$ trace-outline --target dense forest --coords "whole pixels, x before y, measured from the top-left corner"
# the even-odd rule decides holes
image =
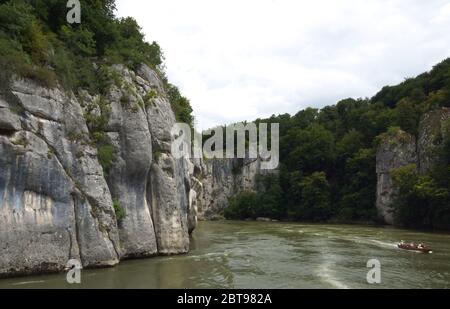
[[[259,177],[258,192],[244,192],[230,200],[230,206],[225,212],[226,218],[235,219],[265,217],[312,222],[377,222],[377,215],[375,206],[376,194],[376,150],[381,138],[385,135],[401,129],[417,137],[419,122],[423,114],[434,109],[450,105],[450,58],[433,67],[431,71],[409,79],[396,86],[385,87],[371,99],[346,99],[320,110],[312,108],[305,109],[292,116],[288,114],[273,116],[269,119],[259,119],[255,122],[280,122],[280,166],[278,174]],[[394,207],[394,214],[398,223],[405,226],[429,228],[438,227],[450,228],[450,122],[438,153],[439,159],[434,169],[426,175],[419,175],[415,166],[410,166],[394,171],[394,180],[400,189]]]
[[[133,18],[115,18],[115,0],[81,0],[81,23],[69,24],[66,19],[69,10],[66,6],[67,2],[58,0],[0,0],[0,83],[5,90],[12,75],[16,75],[34,80],[47,87],[54,87],[58,85],[77,94],[77,90],[81,88],[89,91],[91,95],[104,94],[114,80],[113,73],[110,69],[111,65],[122,64],[134,70],[143,62],[156,70],[165,83],[172,107],[179,121],[193,124],[192,109],[187,99],[181,95],[177,87],[168,82],[164,72],[164,58],[161,48],[156,42],[150,43],[146,42],[139,26]]]

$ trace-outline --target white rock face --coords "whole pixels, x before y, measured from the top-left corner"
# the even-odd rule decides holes
[[[0,277],[38,273],[62,271],[69,259],[79,259],[85,267],[113,266],[121,259],[150,256],[160,254],[176,254],[188,252],[189,246],[189,234],[195,227],[195,222],[188,224],[188,218],[196,215],[192,197],[197,194],[191,184],[192,168],[182,160],[175,160],[170,153],[171,138],[170,133],[175,117],[158,75],[145,65],[135,73],[120,66],[114,66],[122,80],[121,84],[113,86],[104,98],[110,110],[106,132],[109,143],[115,147],[117,157],[106,175],[97,158],[97,149],[93,145],[85,118],[86,106],[98,99],[81,92],[81,101],[71,94],[58,89],[45,89],[28,80],[16,80],[10,88],[8,96],[0,92]],[[126,216],[117,222],[113,200],[124,209]],[[149,102],[146,96],[151,90],[158,94]],[[15,103],[6,101],[13,95]],[[100,114],[99,109],[90,112]]]
[[[377,152],[377,162],[376,166],[377,178],[377,196],[376,205],[380,219],[389,224],[394,224],[393,210],[391,206],[397,192],[392,179],[391,174],[392,169],[396,169],[411,164],[415,164],[417,161],[416,146],[415,138],[411,135],[403,131],[399,131],[394,135],[383,140],[380,145]]]
[[[0,232],[0,242],[2,246],[0,253],[0,276],[41,272],[61,271],[70,257],[81,260],[86,267],[104,266],[116,264],[118,260],[117,248],[118,244],[117,228],[108,188],[104,179],[102,169],[98,163],[95,150],[89,146],[69,140],[68,133],[74,127],[87,135],[87,128],[84,122],[81,108],[76,100],[67,96],[59,90],[47,90],[27,81],[16,81],[11,90],[22,105],[23,109],[19,117],[21,125],[11,126],[10,134],[0,134]],[[0,120],[13,111],[5,112],[3,108]],[[86,155],[78,160],[75,154],[81,152]]]
[[[201,172],[202,193],[197,200],[198,216],[201,219],[215,219],[219,218],[224,209],[228,206],[229,198],[243,191],[252,191],[256,190],[257,182],[257,176],[269,173],[277,173],[277,170],[261,170],[261,158],[255,159],[245,158],[247,159],[215,159],[197,162],[196,165]]]

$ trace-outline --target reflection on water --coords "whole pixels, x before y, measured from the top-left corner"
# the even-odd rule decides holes
[[[445,234],[423,233],[396,229],[361,226],[333,225],[312,225],[287,223],[231,222],[201,222],[191,240],[191,251],[188,255],[155,258],[143,260],[125,261],[115,268],[91,270],[83,270],[82,275],[82,284],[77,286],[67,285],[64,274],[0,280],[0,288],[199,288],[450,288],[450,235]],[[434,254],[423,254],[399,250],[395,244],[401,240],[428,243],[434,250]],[[378,259],[381,263],[382,284],[378,285],[369,285],[366,281],[367,270],[366,264],[369,259]]]

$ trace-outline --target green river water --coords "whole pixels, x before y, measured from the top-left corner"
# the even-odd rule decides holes
[[[191,240],[191,252],[186,255],[126,261],[114,268],[89,270],[82,270],[82,285],[70,285],[66,283],[65,274],[38,276],[0,280],[0,288],[450,288],[450,234],[424,233],[390,228],[342,225],[315,225],[288,223],[238,222],[200,222]],[[404,251],[396,248],[396,243],[401,240],[419,242],[425,242],[434,249],[433,255]],[[381,283],[373,285],[367,283],[366,276],[369,269],[366,265],[369,259],[378,259],[381,264]]]

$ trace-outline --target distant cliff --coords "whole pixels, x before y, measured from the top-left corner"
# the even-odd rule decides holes
[[[201,166],[202,170],[202,177],[203,191],[201,197],[201,205],[198,210],[200,219],[213,219],[222,213],[228,204],[228,199],[243,190],[249,190],[254,189],[254,180],[255,176],[258,171],[256,160],[252,160],[232,159],[211,159],[203,162]]]
[[[0,104],[0,277],[38,273],[62,271],[69,259],[79,259],[85,267],[111,266],[127,258],[184,253],[189,250],[189,234],[196,226],[196,190],[200,189],[194,175],[194,165],[186,160],[175,160],[170,153],[171,137],[170,133],[175,117],[163,84],[155,71],[144,65],[134,72],[120,65],[109,68],[115,79],[107,94],[94,96],[82,91],[75,95],[60,88],[45,88],[30,80],[15,78],[9,86],[4,84]]]
[[[224,209],[228,207],[229,199],[245,191],[257,191],[257,177],[269,173],[276,173],[276,170],[265,170],[261,169],[261,158],[253,159],[248,158],[242,159],[213,159],[196,161],[196,168],[201,185],[201,194],[197,195],[198,211],[198,218],[204,220],[218,219],[223,218]]]

